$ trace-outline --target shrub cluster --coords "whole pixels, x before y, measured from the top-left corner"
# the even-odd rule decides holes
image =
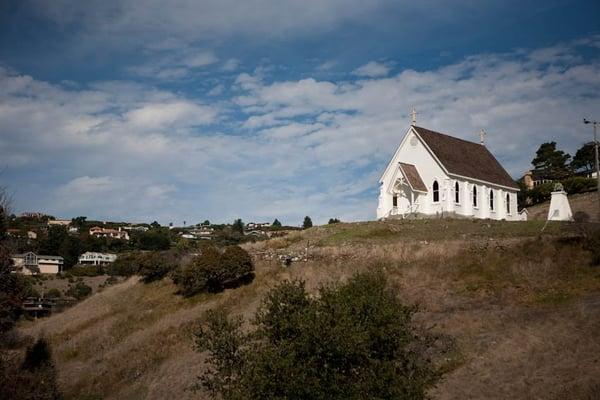
[[[105,274],[105,268],[101,265],[77,265],[70,269],[66,274],[69,275],[80,277],[84,276],[89,277],[93,277]]]
[[[238,246],[232,246],[226,247],[222,253],[213,246],[206,246],[202,251],[201,255],[195,257],[189,262],[183,265],[172,274],[172,279],[180,288],[181,293],[186,296],[190,296],[202,292],[217,292],[229,287],[234,287],[238,285],[252,280],[254,268],[250,255],[245,250]]]
[[[302,282],[284,282],[269,292],[255,317],[256,330],[248,333],[241,329],[242,319],[229,319],[224,313],[208,312],[204,325],[195,333],[198,351],[209,351],[208,362],[211,368],[202,375],[197,389],[205,389],[211,396],[226,399],[269,399],[277,398],[300,399],[424,399],[426,390],[439,377],[427,355],[433,344],[433,339],[419,331],[412,322],[414,308],[403,305],[388,285],[383,272],[356,275],[345,285],[320,288],[319,296],[309,297]]]
[[[85,297],[89,296],[92,292],[92,288],[84,283],[82,282],[77,282],[77,283],[69,288],[65,293],[66,295],[74,298],[78,300],[84,299]]]

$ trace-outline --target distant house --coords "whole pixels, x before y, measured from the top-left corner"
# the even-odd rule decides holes
[[[134,231],[145,232],[149,230],[149,228],[145,226],[141,225],[135,226],[131,225],[129,226],[125,226],[123,229],[130,231]]]
[[[8,228],[7,230],[6,228],[6,232],[9,236],[18,237],[16,236],[21,236],[21,230],[16,228]]]
[[[20,273],[26,275],[49,274],[56,274],[62,271],[64,263],[64,257],[47,255],[37,255],[33,252],[29,252],[24,254],[19,254],[12,256],[13,264],[13,272]]]
[[[27,234],[28,239],[37,239],[37,233],[33,231],[28,231]]]
[[[109,253],[89,252],[84,252],[79,258],[79,264],[86,265],[106,265],[112,263],[117,260],[117,255]]]
[[[194,239],[199,239],[196,236],[190,233],[182,233],[181,236],[182,238],[196,240]]]
[[[58,220],[48,220],[47,225],[50,226],[68,226],[71,224],[71,220],[62,220],[56,219]]]
[[[46,215],[42,213],[38,212],[23,212],[19,215],[23,218],[40,219],[46,217]]]
[[[99,227],[91,227],[88,233],[92,236],[100,238],[104,237],[107,238],[112,238],[124,240],[129,240],[129,235],[127,231],[123,230],[119,227],[118,229],[105,228]]]
[[[252,222],[250,222],[245,225],[245,226],[246,229],[250,230],[255,229],[259,229],[265,227],[270,227],[271,225],[271,223],[267,222],[258,223]]]
[[[209,227],[203,227],[199,229],[195,229],[189,232],[194,236],[199,239],[207,240],[211,239],[214,232],[214,229]]]
[[[530,190],[540,185],[546,183],[550,183],[554,181],[549,177],[542,171],[531,170],[526,172],[522,178],[524,184],[528,190]]]

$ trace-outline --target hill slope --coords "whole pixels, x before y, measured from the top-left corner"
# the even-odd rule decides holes
[[[600,221],[600,210],[598,206],[598,201],[597,192],[589,192],[587,193],[575,194],[568,197],[570,206],[573,213],[574,214],[578,212],[584,213],[588,215],[591,221]],[[543,203],[527,208],[529,220],[547,220],[550,202],[548,201]]]
[[[224,307],[234,313],[250,317],[269,288],[284,279],[302,278],[311,291],[324,283],[345,280],[355,272],[372,268],[383,268],[405,302],[420,305],[419,320],[447,338],[451,352],[438,362],[448,373],[431,393],[434,399],[479,398],[495,399],[562,398],[582,398],[594,390],[595,377],[600,376],[600,342],[596,339],[600,326],[600,268],[589,267],[590,256],[572,236],[566,225],[551,223],[543,236],[537,236],[544,221],[518,223],[457,220],[426,220],[339,224],[314,228],[282,238],[249,245],[248,249],[254,254],[257,276],[252,284],[218,294],[183,299],[175,294],[175,286],[167,279],[147,285],[133,279],[106,289],[65,312],[43,320],[21,324],[21,331],[33,335],[46,334],[52,342],[59,371],[60,384],[68,399],[119,399],[204,398],[189,389],[202,369],[204,355],[194,352],[190,332],[205,310],[215,307]],[[305,254],[307,243],[309,260],[284,268],[276,258],[278,254]]]

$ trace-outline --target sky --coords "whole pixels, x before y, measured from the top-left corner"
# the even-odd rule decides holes
[[[600,120],[600,1],[464,0],[446,1],[270,0],[144,0],[4,0],[0,2],[0,183],[12,192],[14,212],[41,211],[64,219],[84,215],[91,219],[167,223],[232,222],[236,217],[247,221],[271,221],[276,217],[286,225],[299,225],[306,214],[319,224],[333,218],[349,221],[374,219],[379,191],[378,179],[410,124],[410,108],[418,110],[417,125],[478,142],[480,129],[486,129],[486,145],[515,179],[528,169],[536,149],[542,142],[553,141],[570,154],[593,137],[591,127],[582,123],[582,117]]]

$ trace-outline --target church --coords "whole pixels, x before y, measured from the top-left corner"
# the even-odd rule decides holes
[[[441,217],[486,218],[497,220],[521,220],[517,207],[517,194],[519,187],[502,166],[484,145],[482,130],[481,143],[472,142],[416,126],[414,115],[412,123],[380,179],[380,192],[377,213],[377,219],[416,217]]]

